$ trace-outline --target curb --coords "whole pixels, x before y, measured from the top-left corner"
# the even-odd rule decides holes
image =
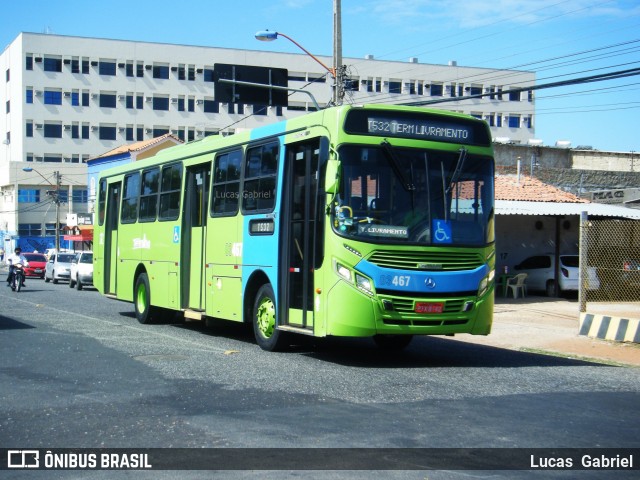
[[[627,342],[640,343],[640,319],[616,317],[600,314],[580,313],[580,318],[579,335],[620,342]]]

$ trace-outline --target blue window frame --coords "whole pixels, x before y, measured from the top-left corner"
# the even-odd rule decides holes
[[[44,126],[44,137],[47,138],[62,138],[62,124],[49,124],[45,123]]]
[[[26,90],[26,103],[29,104],[33,104],[33,89],[29,88],[27,89]]]
[[[100,126],[99,131],[99,138],[102,140],[116,140],[116,127],[112,126]]]
[[[78,106],[80,105],[80,101],[79,92],[72,92],[71,95],[71,105],[74,106]]]
[[[153,78],[160,79],[169,79],[169,66],[158,65],[154,65],[153,68]]]
[[[168,111],[169,109],[169,98],[167,97],[158,97],[154,96],[152,106],[153,104],[153,110],[159,110]]]
[[[44,71],[53,72],[62,72],[62,59],[58,58],[45,57],[43,63],[43,67]]]
[[[61,105],[62,103],[62,92],[60,91],[46,91],[45,89],[44,96],[44,104],[53,105]]]
[[[26,137],[33,137],[33,122],[29,121],[27,123],[26,121],[25,131]]]
[[[88,203],[88,190],[84,189],[74,189],[72,193],[72,199],[74,203]]]
[[[18,203],[36,203],[40,202],[40,189],[18,189]]]
[[[100,107],[109,108],[116,108],[116,95],[114,94],[100,94],[99,103]]]

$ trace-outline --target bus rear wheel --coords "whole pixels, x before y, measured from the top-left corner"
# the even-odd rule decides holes
[[[263,350],[270,351],[277,351],[286,348],[288,345],[286,341],[286,333],[276,329],[276,309],[275,296],[271,284],[264,284],[258,291],[254,303],[252,316],[254,335],[257,343]]]
[[[379,348],[386,351],[400,351],[406,348],[411,342],[414,336],[409,334],[407,335],[375,335],[373,338],[374,341]]]
[[[153,322],[157,309],[151,306],[150,299],[150,289],[148,277],[146,273],[141,273],[136,280],[134,290],[134,304],[136,317],[141,324],[148,324]]]

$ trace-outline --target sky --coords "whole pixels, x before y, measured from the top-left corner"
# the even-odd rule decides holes
[[[586,146],[608,151],[640,151],[640,0],[634,0],[431,0],[341,0],[342,53],[350,70],[357,73],[357,63],[372,54],[376,59],[407,62],[413,56],[421,63],[444,65],[454,59],[460,66],[534,71],[539,85],[625,71],[628,77],[536,90],[535,137],[552,147],[558,140],[569,141],[573,147]],[[267,29],[288,35],[314,54],[333,56],[333,0],[244,0],[233,2],[217,0],[190,0],[184,3],[164,0],[112,0],[95,4],[84,0],[31,0],[27,2],[0,0],[4,10],[0,20],[0,45],[3,49],[21,32],[27,32],[295,53],[302,53],[295,45],[282,37],[274,42],[259,42],[253,37],[257,31]]]

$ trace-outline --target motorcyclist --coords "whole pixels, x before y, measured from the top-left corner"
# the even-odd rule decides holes
[[[16,264],[20,264],[24,267],[28,266],[29,264],[26,258],[22,255],[20,247],[16,247],[13,254],[7,256],[5,262],[9,267],[9,274],[7,278],[7,286],[11,286],[12,281]],[[22,286],[25,286],[24,277],[23,278]]]

